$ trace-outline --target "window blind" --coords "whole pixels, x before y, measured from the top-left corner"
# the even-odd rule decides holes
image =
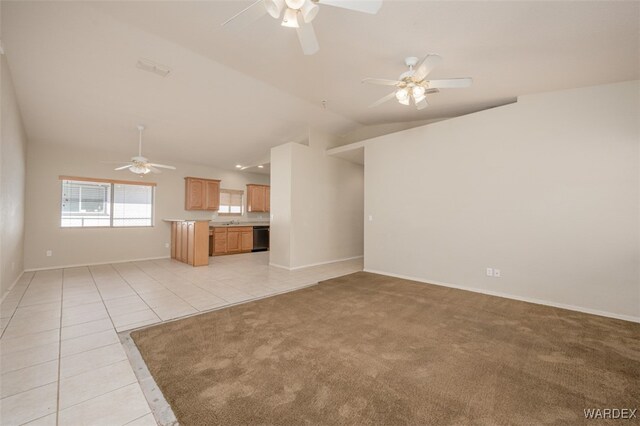
[[[220,200],[218,214],[221,215],[235,215],[240,216],[243,212],[243,201],[244,191],[224,189],[220,189]]]
[[[113,206],[113,226],[123,227],[130,226],[152,226],[153,202],[153,187],[149,186],[118,184],[113,184],[113,195],[114,199]]]
[[[153,226],[154,183],[143,183],[102,179],[76,178],[61,176],[62,183],[61,200],[61,227],[136,227]]]

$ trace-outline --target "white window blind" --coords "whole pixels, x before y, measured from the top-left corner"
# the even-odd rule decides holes
[[[61,227],[136,227],[153,226],[153,218],[154,184],[123,181],[112,181],[103,179],[71,178],[61,176],[62,185],[61,212]]]
[[[107,183],[64,180],[62,184],[62,197],[61,226],[66,227],[91,227],[110,226],[111,210],[110,206],[111,190],[111,185]]]
[[[152,226],[153,200],[153,187],[149,186],[118,184],[114,184],[113,187],[114,200],[113,205],[113,226],[121,227],[132,226]]]
[[[219,206],[218,215],[237,216],[241,216],[243,212],[243,201],[244,191],[236,190],[220,189],[220,201]]]

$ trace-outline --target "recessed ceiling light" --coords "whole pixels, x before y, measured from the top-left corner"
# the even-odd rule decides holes
[[[264,166],[262,165],[258,165],[258,168],[264,168]]]
[[[238,164],[234,166],[237,168],[242,168],[242,165]]]

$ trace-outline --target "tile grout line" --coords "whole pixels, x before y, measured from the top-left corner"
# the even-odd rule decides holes
[[[110,313],[107,307],[101,292],[98,286],[92,271],[91,270],[89,266],[84,267],[86,268],[90,275],[94,286],[98,292],[99,295],[103,306],[104,307],[108,317],[113,327],[113,329],[117,334],[117,330]]]
[[[60,323],[58,345],[59,346],[58,351],[57,392],[56,390],[56,426],[60,425],[59,424],[60,391],[61,369],[61,361],[62,337],[61,339],[62,331],[63,316],[64,300],[64,285],[65,271],[66,270],[62,269],[61,285],[60,304]]]
[[[147,302],[129,282],[112,264],[107,265],[112,268],[115,272],[131,289],[136,295],[136,296],[142,300],[145,305],[149,308],[158,319],[161,323],[163,321],[155,311]],[[117,329],[116,327],[116,332],[118,332]],[[140,312],[142,311],[137,311]]]
[[[197,311],[199,310],[196,308],[183,298],[177,294],[165,285],[150,275],[136,264],[132,262],[129,263],[133,266],[139,270],[144,274],[164,288],[178,298],[184,302],[189,306]],[[114,270],[120,275],[122,279],[126,281],[129,286],[131,286],[134,291],[149,307],[160,319],[162,321],[163,321],[155,311],[139,293],[134,289],[126,278],[114,267]]]
[[[17,304],[10,317],[9,321],[5,327],[0,334],[0,339],[3,337],[6,331],[9,327],[10,326],[14,316],[17,311],[19,306],[32,282],[35,276],[35,272],[29,280],[29,281]]]

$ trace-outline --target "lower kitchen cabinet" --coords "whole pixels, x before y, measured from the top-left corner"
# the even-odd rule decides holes
[[[209,249],[209,221],[173,221],[171,227],[171,257],[179,261],[195,266],[201,266],[208,265]]]
[[[214,242],[213,254],[214,256],[221,255],[241,253],[251,252],[253,248],[253,227],[216,227],[214,229],[213,244]]]

